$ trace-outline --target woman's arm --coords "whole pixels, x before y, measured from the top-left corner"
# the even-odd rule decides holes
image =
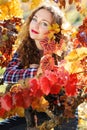
[[[37,72],[37,66],[36,68],[32,67],[33,68],[22,69],[18,66],[20,66],[20,61],[18,57],[18,54],[16,53],[15,52],[14,56],[10,62],[7,68],[6,69],[5,74],[4,72],[4,76],[3,79],[4,77],[4,82],[7,83],[17,83],[18,81],[18,80],[27,78],[31,78],[35,76]]]

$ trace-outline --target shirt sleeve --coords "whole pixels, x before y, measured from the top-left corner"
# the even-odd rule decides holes
[[[35,76],[37,72],[37,68],[32,68],[22,69],[18,66],[20,66],[20,61],[18,57],[18,55],[19,54],[15,53],[7,68],[6,69],[6,70],[3,77],[5,83],[17,83],[19,79],[24,79],[28,77],[31,78]]]

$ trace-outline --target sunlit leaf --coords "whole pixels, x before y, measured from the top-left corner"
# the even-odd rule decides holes
[[[36,0],[38,1],[34,0],[30,0],[29,3],[29,9],[32,10],[34,9],[41,4],[44,0]]]
[[[4,4],[9,1],[11,0],[0,0],[0,5]]]
[[[17,17],[21,17],[22,19],[23,15],[23,9],[22,11],[21,6],[19,0],[10,0],[4,4],[0,5],[0,20],[9,19],[13,17],[13,16]]]
[[[82,47],[80,48],[75,49],[71,52],[69,52],[71,53],[64,58],[67,60],[72,61],[76,60],[74,61],[82,59],[83,57],[87,56],[87,48],[86,47]]]
[[[14,115],[15,117],[17,115],[21,117],[24,117],[24,108],[20,107],[16,107],[12,109],[8,112],[6,112],[4,116],[5,118],[8,117],[10,118],[11,117]]]
[[[40,111],[43,112],[47,109],[49,104],[47,100],[43,97],[42,96],[39,100],[38,98],[34,99],[33,103],[32,101],[32,105],[33,109],[35,109],[40,112]]]

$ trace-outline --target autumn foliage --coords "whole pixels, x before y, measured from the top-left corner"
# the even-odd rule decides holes
[[[12,54],[14,51],[15,50],[13,46],[15,45],[15,41],[17,37],[17,35],[22,24],[22,19],[21,18],[13,17],[12,18],[7,20],[1,21],[0,22],[0,66],[2,67],[6,67],[11,59],[12,55]]]
[[[62,54],[62,47],[65,47],[65,39],[62,38],[60,41],[61,45],[57,46],[56,42],[54,37],[52,37],[55,32],[59,32],[60,31],[59,27],[55,25],[51,28],[49,30],[51,34],[47,40],[47,38],[41,42],[42,48],[43,46],[44,54],[42,58],[41,57],[40,65],[42,72],[42,73],[36,75],[34,78],[28,79],[28,85],[26,86],[27,85],[21,86],[23,85],[18,83],[13,85],[12,84],[10,91],[0,95],[0,117],[6,118],[13,115],[18,114],[20,115],[19,108],[23,109],[27,108],[32,107],[32,109],[40,112],[46,112],[49,116],[49,111],[51,111],[52,117],[50,114],[50,117],[54,120],[58,113],[58,110],[61,109],[62,111],[62,118],[70,118],[74,117],[74,114],[75,110],[79,104],[86,100],[87,100],[87,18],[84,18],[82,25],[78,27],[78,31],[74,33],[76,33],[75,38],[71,37],[70,42],[73,42],[73,49],[66,53],[63,58],[59,62],[58,60],[58,65],[55,65],[55,61],[52,54],[54,53],[58,54],[57,50],[59,47],[60,54]],[[6,67],[12,56],[14,42],[15,42],[18,32],[17,28],[20,28],[21,24],[21,20],[20,18],[12,17],[11,19],[5,20],[4,21],[0,23],[0,66],[2,67]],[[59,4],[61,8],[66,6],[66,1],[64,0],[54,0],[55,3]],[[73,2],[77,5],[80,1],[81,0],[69,0],[69,4],[72,4]],[[59,115],[56,120],[60,119],[61,115]],[[56,113],[54,113],[55,109],[57,109]],[[34,1],[32,0],[32,2],[36,2]],[[67,30],[70,31],[71,33],[71,30]],[[41,1],[36,1],[39,2]]]

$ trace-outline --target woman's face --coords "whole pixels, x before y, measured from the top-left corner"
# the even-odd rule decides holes
[[[44,40],[43,39],[47,36],[45,35],[49,32],[48,28],[52,23],[53,20],[52,15],[48,10],[44,9],[40,9],[40,10],[36,12],[32,19],[30,23],[29,29],[30,37],[35,40],[38,41]]]

